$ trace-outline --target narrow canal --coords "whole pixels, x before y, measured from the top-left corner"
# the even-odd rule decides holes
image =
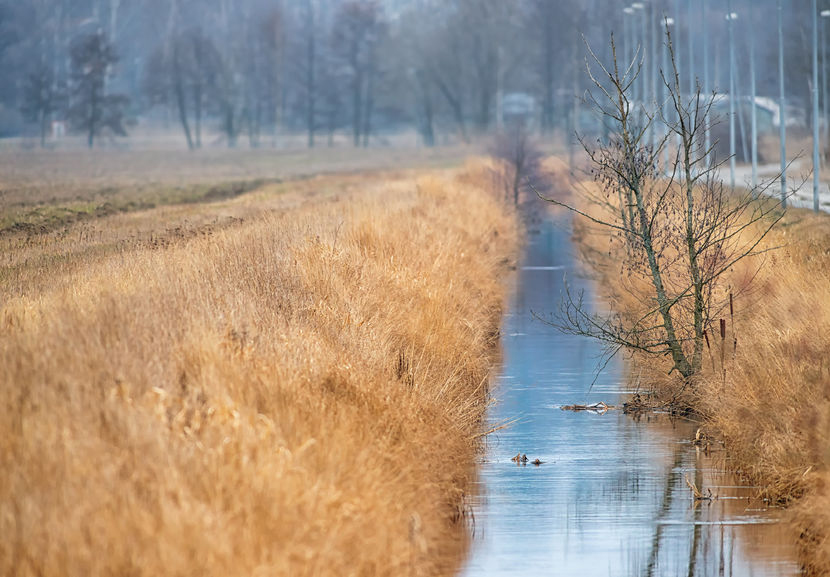
[[[513,421],[512,425],[490,437],[480,474],[478,494],[473,501],[474,535],[470,558],[461,573],[466,577],[513,575],[610,576],[786,576],[799,574],[789,537],[774,512],[752,496],[753,492],[719,470],[721,455],[707,457],[693,445],[694,423],[653,415],[635,419],[616,410],[598,414],[562,411],[562,405],[601,402],[619,405],[631,391],[620,360],[611,361],[590,390],[602,347],[588,339],[564,334],[534,318],[532,312],[546,316],[557,310],[566,277],[571,290],[584,290],[587,303],[596,297],[590,281],[580,277],[565,218],[530,225],[530,234],[513,301],[503,324],[503,364],[492,392],[497,400],[488,417],[492,424]],[[686,479],[718,496],[717,501],[694,503]],[[540,465],[518,465],[510,460],[519,452],[544,462]]]

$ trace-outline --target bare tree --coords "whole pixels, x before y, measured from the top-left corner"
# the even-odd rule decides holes
[[[492,151],[492,156],[501,161],[504,169],[505,183],[505,200],[512,200],[514,206],[518,206],[520,194],[526,182],[534,182],[536,191],[541,193],[545,182],[541,164],[544,156],[529,132],[523,124],[515,123],[496,136]]]
[[[26,119],[38,124],[40,131],[40,139],[41,147],[45,147],[45,143],[49,125],[49,121],[62,104],[64,100],[63,95],[57,85],[53,69],[49,62],[44,59],[36,66],[34,71],[30,73],[23,88],[23,101],[21,105],[21,112]]]
[[[283,95],[286,82],[285,66],[286,56],[286,28],[285,15],[280,2],[276,7],[272,8],[260,25],[259,32],[259,48],[263,61],[263,70],[261,75],[263,79],[262,95],[264,106],[270,109],[273,121],[273,142],[276,147],[279,132],[282,121]]]
[[[421,129],[424,145],[432,148],[435,144],[435,108],[430,84],[426,77],[426,75],[422,69],[416,69],[414,73],[417,86],[417,90],[418,100],[421,106],[421,114],[422,120],[421,125]]]
[[[125,94],[106,94],[106,79],[112,67],[118,60],[113,47],[101,31],[83,37],[73,45],[71,51],[72,73],[72,105],[68,112],[69,121],[75,129],[86,133],[89,148],[93,147],[95,137],[108,128],[113,134],[125,136],[124,119],[124,111],[129,99]]]
[[[567,296],[559,324],[563,329],[601,339],[615,352],[623,348],[672,359],[672,369],[688,380],[700,370],[705,338],[728,299],[723,282],[724,274],[740,261],[759,253],[759,243],[782,217],[775,199],[763,194],[764,189],[728,192],[718,176],[719,165],[707,165],[707,151],[703,149],[704,119],[714,103],[714,95],[700,95],[700,87],[688,101],[683,99],[669,31],[665,36],[673,66],[662,79],[669,95],[665,105],[673,110],[671,114],[641,106],[636,112],[628,94],[641,69],[636,62],[620,70],[613,38],[611,44],[613,62],[607,67],[588,49],[601,74],[595,77],[591,65],[587,70],[594,87],[589,99],[598,113],[613,129],[607,144],[582,143],[591,163],[595,186],[583,188],[579,206],[545,196],[545,200],[567,208],[623,244],[623,274],[651,287],[635,314],[620,312],[604,315],[591,313],[579,297]],[[677,136],[681,142],[668,166],[660,166],[664,148]],[[648,144],[651,129],[662,134],[653,148]]]
[[[334,25],[332,40],[333,47],[341,47],[333,53],[339,57],[349,72],[352,98],[352,129],[354,146],[360,146],[362,135],[364,147],[368,144],[374,96],[375,77],[377,72],[377,48],[382,28],[380,6],[373,0],[349,0],[340,6]]]
[[[210,39],[199,28],[179,33],[157,49],[151,56],[146,67],[144,81],[144,92],[152,105],[166,105],[175,109],[189,148],[193,150],[201,147],[201,126],[205,106],[214,100],[219,89],[217,82],[222,70],[221,57]]]
[[[305,13],[305,80],[306,116],[306,124],[308,143],[308,148],[313,148],[315,144],[316,118],[317,81],[317,41],[316,8],[314,0],[306,0]]]

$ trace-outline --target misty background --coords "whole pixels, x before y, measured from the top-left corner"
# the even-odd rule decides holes
[[[614,32],[621,53],[631,55],[635,45],[643,44],[646,57],[662,67],[663,34],[654,42],[664,17],[671,18],[682,89],[691,93],[689,69],[702,80],[705,54],[713,90],[728,92],[727,2],[708,0],[677,0],[630,3],[608,0],[31,0],[0,2],[0,134],[26,147],[78,146],[138,147],[137,135],[165,135],[171,144],[183,147],[387,146],[403,135],[425,146],[468,141],[492,132],[515,116],[539,134],[560,136],[601,130],[580,98],[590,83],[584,72],[586,52],[582,34],[601,58],[609,58],[609,35]],[[768,117],[760,116],[759,131],[772,133],[777,122],[778,76],[777,1],[733,0],[737,97],[749,94],[749,35],[756,39],[757,96],[766,98]],[[789,125],[796,131],[810,122],[812,8],[807,0],[784,0],[785,62]],[[825,70],[826,39],[822,17],[821,70]],[[818,10],[830,8],[830,1],[821,1]]]

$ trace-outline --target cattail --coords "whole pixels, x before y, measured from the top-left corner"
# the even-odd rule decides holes
[[[724,319],[720,319],[720,335],[723,341],[724,338],[725,340],[726,332],[726,320]]]
[[[735,358],[737,345],[737,339],[735,331],[734,321],[733,302],[733,296],[731,290],[729,296],[730,316],[731,326],[733,334],[733,359]]]

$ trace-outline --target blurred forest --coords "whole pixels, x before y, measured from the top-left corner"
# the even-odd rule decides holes
[[[544,134],[591,130],[579,98],[587,86],[583,37],[606,58],[611,32],[630,55],[635,44],[644,43],[646,57],[658,63],[662,40],[659,31],[664,15],[673,18],[679,66],[701,78],[705,54],[714,88],[723,93],[728,85],[726,2],[699,0],[652,0],[635,12],[616,0],[29,0],[25,2],[3,0],[0,7],[0,137],[24,137],[30,145],[53,145],[64,133],[81,135],[88,146],[117,142],[139,126],[179,133],[188,146],[281,146],[289,135],[310,147],[345,142],[358,146],[387,143],[392,134],[411,133],[424,145],[466,141],[498,128],[511,113],[526,116],[533,129]],[[749,34],[756,36],[758,95],[778,99],[776,0],[733,0],[731,9],[740,15],[736,25],[738,86],[748,84]],[[804,0],[785,0],[785,53],[789,103],[809,117],[811,4]],[[706,22],[708,42],[700,34]]]

